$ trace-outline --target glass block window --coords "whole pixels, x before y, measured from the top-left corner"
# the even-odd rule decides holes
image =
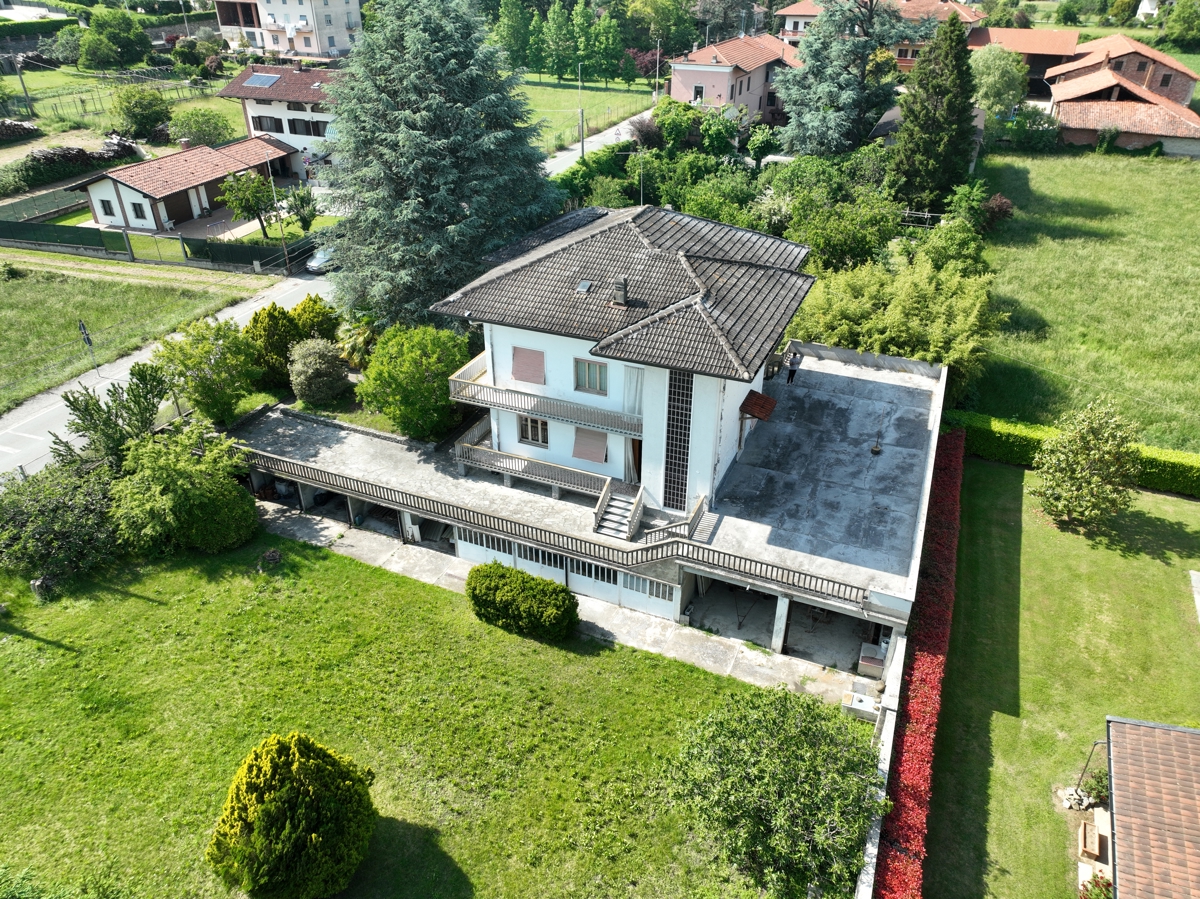
[[[680,512],[686,508],[690,433],[690,416],[692,400],[693,373],[671,370],[669,374],[664,487],[664,506]]]

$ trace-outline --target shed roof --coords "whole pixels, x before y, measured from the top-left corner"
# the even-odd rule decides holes
[[[1200,730],[1111,717],[1107,719],[1109,761],[1111,780],[1110,797],[1113,828],[1113,867],[1116,888],[1122,899],[1177,899],[1200,896]]]
[[[615,210],[544,242],[534,235],[533,248],[503,263],[433,307],[433,311],[464,318],[595,341],[592,355],[751,382],[815,280],[798,271],[809,249],[790,241],[654,207]],[[619,307],[612,302],[614,281],[627,278],[627,304]]]
[[[990,44],[997,44],[1010,51],[1028,55],[1071,56],[1077,52],[1079,32],[1072,30],[1048,30],[1035,29],[982,27],[973,29],[968,37],[968,48],[979,49]]]
[[[292,66],[273,66],[253,64],[248,66],[216,95],[223,97],[242,99],[275,100],[312,103],[324,103],[329,101],[323,87],[338,75],[336,70],[323,69],[299,68]],[[270,85],[247,84],[255,75],[278,76]]]

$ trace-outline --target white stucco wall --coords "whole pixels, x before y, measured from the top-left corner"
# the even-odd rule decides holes
[[[646,368],[643,387],[643,434],[642,485],[645,490],[645,503],[653,508],[663,509],[663,499],[668,383],[669,375],[666,369]]]
[[[549,420],[549,446],[544,448],[521,442],[517,413],[497,409],[493,421],[497,423],[499,444],[499,451],[547,462],[608,477],[624,478],[624,436],[608,434],[608,462],[604,464],[596,463],[574,457],[575,425]]]
[[[764,369],[760,368],[753,382],[724,381],[721,410],[717,436],[717,457],[714,464],[710,495],[716,491],[724,475],[737,456],[740,419],[740,406],[751,390],[762,391]],[[748,434],[749,421],[743,427]]]
[[[157,225],[155,224],[153,206],[155,201],[146,197],[139,192],[127,186],[113,182],[122,199],[128,218],[127,228],[151,231],[157,230]],[[141,203],[145,208],[146,219],[136,219],[132,203]]]
[[[109,179],[105,178],[88,186],[87,190],[91,203],[95,219],[101,224],[119,227],[125,227],[125,222],[122,216],[115,183]],[[109,216],[104,215],[101,200],[106,200],[112,205],[113,215]]]

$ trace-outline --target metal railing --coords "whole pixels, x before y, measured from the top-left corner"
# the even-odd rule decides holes
[[[502,409],[526,415],[594,428],[615,434],[637,438],[642,437],[642,416],[627,413],[601,409],[579,403],[527,393],[507,388],[499,388],[485,382],[487,371],[486,354],[480,354],[461,369],[450,376],[450,397],[455,401],[492,408]]]
[[[455,445],[455,458],[460,465],[473,467],[547,484],[587,495],[601,495],[607,490],[612,479],[558,465],[498,451],[485,447],[475,446],[461,442]]]
[[[647,530],[644,536],[646,542],[652,543],[677,537],[690,539],[700,519],[707,510],[707,495],[703,495],[696,502],[692,511],[686,519],[667,525]]]
[[[718,576],[734,576],[792,596],[807,596],[848,607],[861,613],[868,592],[863,588],[781,566],[727,553],[678,537],[651,544],[640,544],[628,549],[611,546],[495,516],[490,514],[335,473],[253,449],[246,449],[246,462],[260,469],[347,495],[455,525],[463,526],[559,552],[573,557],[631,570],[636,566],[656,561],[674,561],[703,569]]]

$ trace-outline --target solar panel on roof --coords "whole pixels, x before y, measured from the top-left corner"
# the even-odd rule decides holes
[[[271,87],[280,77],[279,75],[269,74],[253,74],[244,82],[244,86],[253,87]]]

